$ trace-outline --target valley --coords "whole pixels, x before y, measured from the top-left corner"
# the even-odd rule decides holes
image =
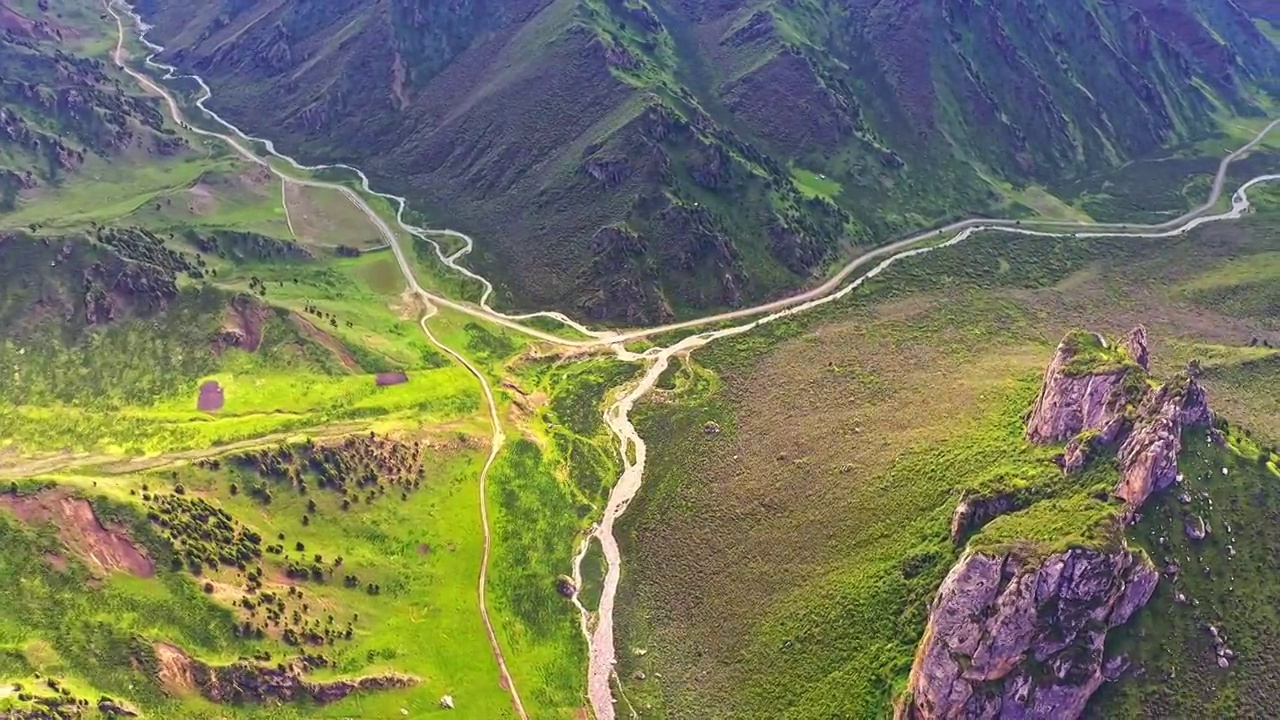
[[[1110,334],[1150,324],[1158,375],[1195,359],[1218,415],[1247,421],[1207,463],[1246,467],[1240,492],[1268,493],[1274,372],[1274,174],[1265,173],[1277,122],[1255,122],[1200,189],[1209,202],[1159,222],[1078,223],[1055,218],[968,219],[903,239],[876,241],[806,291],[693,319],[595,328],[554,310],[506,314],[489,303],[509,294],[463,263],[487,246],[462,233],[424,228],[404,197],[376,192],[366,174],[350,165],[304,165],[217,115],[205,80],[143,57],[163,49],[137,36],[123,6],[108,5],[116,65],[168,111],[165,126],[192,150],[161,173],[141,162],[154,185],[134,184],[105,206],[76,198],[76,176],[48,195],[27,194],[4,221],[7,278],[0,318],[18,333],[0,348],[15,372],[0,433],[0,469],[19,508],[87,499],[92,525],[114,528],[151,563],[129,580],[80,540],[29,530],[42,516],[19,512],[12,543],[44,557],[43,582],[61,583],[65,567],[121,609],[107,624],[117,645],[94,648],[34,620],[17,631],[10,650],[15,688],[55,673],[72,696],[152,713],[181,712],[190,717],[389,717],[450,712],[468,717],[661,717],[766,715],[881,716],[900,700],[928,601],[959,549],[938,541],[936,526],[965,482],[1032,482],[1047,475],[1052,448],[1026,449],[1014,422],[1055,337],[1082,323]],[[1100,692],[1091,708],[1187,708],[1196,687],[1133,682]],[[208,556],[182,514],[222,518],[244,555]],[[801,438],[774,437],[810,424],[795,414],[840,387],[853,393]],[[1033,506],[1069,538],[1082,517],[1065,497]],[[157,580],[207,625],[203,633],[154,604]],[[1268,584],[1235,605],[1257,640]],[[1116,635],[1147,672],[1164,671],[1124,627]],[[1148,533],[1169,535],[1180,511],[1166,503]],[[1238,677],[1253,691],[1264,667]],[[1164,584],[1152,603],[1171,613]],[[831,444],[831,427],[858,451]],[[885,491],[907,482],[909,499]]]
[[[203,76],[218,93],[218,112],[254,135],[271,126],[278,147],[308,163],[342,161],[358,165],[384,188],[412,198],[419,213],[487,241],[470,262],[498,285],[501,301],[526,310],[554,306],[608,325],[653,325],[743,307],[788,294],[883,240],[970,216],[1031,216],[1039,192],[1096,221],[1151,220],[1151,208],[1192,201],[1182,191],[1190,176],[1206,176],[1223,153],[1201,151],[1228,115],[1255,121],[1267,116],[1269,100],[1257,91],[1280,61],[1273,44],[1229,1],[1202,2],[1194,11],[1166,10],[1149,0],[1074,4],[1001,0],[975,12],[967,2],[704,2],[700,0],[538,0],[466,2],[454,14],[415,0],[391,0],[370,12],[346,2],[321,21],[291,6],[265,2],[217,2],[194,14],[183,3],[141,2],[156,41],[172,47],[160,59]],[[1177,174],[1143,171],[1155,157],[1186,166]],[[332,69],[348,65],[360,72],[336,77]]]

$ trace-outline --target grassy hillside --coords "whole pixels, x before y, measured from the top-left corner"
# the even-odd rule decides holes
[[[628,696],[643,717],[880,717],[901,689],[937,585],[958,551],[948,534],[951,512],[964,492],[982,487],[1050,488],[1063,493],[1052,450],[1028,446],[1021,433],[1040,375],[1059,337],[1082,326],[1114,336],[1141,322],[1151,330],[1155,377],[1168,377],[1198,359],[1212,407],[1223,417],[1247,423],[1255,439],[1248,447],[1280,440],[1272,372],[1280,326],[1247,308],[1265,305],[1277,282],[1257,283],[1275,246],[1277,217],[1272,211],[1238,225],[1211,226],[1176,241],[1020,239],[997,234],[897,264],[846,300],[695,353],[637,413],[640,431],[650,441],[646,487],[624,517],[627,572],[619,637],[620,672]],[[1146,679],[1122,684],[1097,700],[1099,717],[1128,716],[1139,704],[1164,717],[1198,706],[1245,709],[1244,688],[1261,688],[1266,632],[1256,628],[1280,593],[1273,583],[1251,582],[1248,608],[1230,641],[1254,647],[1231,676],[1191,675],[1182,686],[1160,684],[1175,668],[1182,681],[1188,656],[1162,651],[1183,641],[1169,628],[1165,613],[1182,613],[1172,629],[1210,620],[1201,609],[1168,605],[1168,587],[1128,644]],[[1024,540],[1031,528],[1045,543],[1091,542],[1090,517],[1105,519],[1107,507],[1082,495],[1033,506],[1043,516],[1019,515],[992,524],[974,542]],[[1235,470],[1253,463],[1256,450],[1222,461],[1233,470],[1203,481],[1226,498],[1251,493],[1266,477]],[[1230,517],[1240,558],[1269,553],[1267,541],[1240,529],[1266,523]],[[1158,534],[1181,533],[1172,494],[1144,522],[1163,523]],[[1233,566],[1204,555],[1216,579]],[[1228,625],[1234,611],[1219,602],[1214,615]],[[1198,640],[1194,663],[1209,669]]]
[[[83,53],[91,43],[81,17],[47,12],[33,5],[29,8],[0,2],[0,26],[6,37],[0,48],[0,63],[6,68],[0,79],[0,214],[16,209],[20,196],[38,194],[42,187],[58,184],[73,175],[104,160],[130,156],[178,156],[186,153],[187,141],[164,127],[163,117],[153,103],[116,84],[105,59]]]
[[[94,67],[113,94],[92,95],[89,111],[120,120],[111,103],[120,98],[157,123],[145,132],[181,140],[178,154],[146,153],[140,128],[130,147],[86,154],[84,164],[18,192],[0,219],[0,373],[0,530],[11,553],[0,571],[10,584],[0,607],[6,625],[0,661],[0,714],[51,704],[92,717],[129,709],[156,718],[426,717],[451,695],[459,717],[500,718],[515,714],[491,652],[476,593],[483,543],[478,481],[491,437],[476,378],[430,343],[417,324],[423,309],[405,293],[399,269],[373,224],[343,194],[289,183],[162,118],[154,101],[133,95],[135,84],[105,64],[112,28],[89,3],[32,3],[19,11],[76,32],[43,39],[61,69]],[[532,717],[572,717],[580,710],[583,652],[576,613],[555,584],[569,564],[573,543],[616,475],[613,447],[595,412],[605,389],[631,372],[627,366],[517,361],[529,349],[524,339],[463,316],[442,313],[431,321],[431,331],[482,369],[496,388],[507,444],[489,476],[489,611],[514,682]],[[32,104],[26,116],[46,127],[58,122],[56,105]],[[417,247],[417,269],[424,282],[443,281],[440,269]]]
[[[1139,158],[1174,153],[1192,164],[1210,156],[1196,141],[1221,136],[1221,119],[1261,116],[1269,102],[1263,93],[1280,67],[1276,46],[1235,4],[1224,0],[943,3],[704,2],[700,0],[491,0],[453,4],[447,12],[421,0],[337,4],[321,17],[300,4],[223,0],[192,11],[183,3],[146,0],[139,5],[170,60],[211,80],[220,112],[308,159],[354,161],[438,222],[475,234],[481,241],[474,261],[500,281],[504,300],[527,307],[560,306],[598,318],[639,323],[749,302],[807,282],[853,247],[879,243],[899,233],[965,214],[1053,212],[1112,219],[1184,209],[1195,202],[1183,173],[1148,173],[1146,186],[1159,203],[1110,202],[1106,175]]]
[[[1224,449],[1198,434],[1188,439],[1191,451],[1180,458],[1179,468],[1187,480],[1179,490],[1187,494],[1168,493],[1146,511],[1142,521],[1131,533],[1165,572],[1151,605],[1112,644],[1143,671],[1121,683],[1107,687],[1094,704],[1092,717],[1176,717],[1204,711],[1216,716],[1244,717],[1267,714],[1275,698],[1276,590],[1273,580],[1277,535],[1275,523],[1280,456],[1273,452],[1276,437],[1237,429]],[[1184,523],[1193,517],[1203,518],[1211,530],[1202,542],[1189,538]],[[1226,668],[1219,664],[1215,631],[1231,654]],[[1259,382],[1257,388],[1275,388]]]

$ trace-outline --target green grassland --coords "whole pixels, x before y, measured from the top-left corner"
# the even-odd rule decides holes
[[[477,481],[487,448],[488,424],[477,382],[465,369],[432,345],[417,324],[425,309],[411,297],[390,252],[343,253],[336,246],[367,247],[380,242],[373,225],[335,191],[292,186],[282,194],[298,237],[289,232],[279,179],[235,156],[220,143],[186,132],[191,150],[172,160],[125,158],[91,164],[59,185],[24,198],[0,223],[17,231],[0,245],[8,267],[0,311],[8,333],[0,347],[0,364],[15,374],[0,398],[0,459],[6,479],[42,473],[40,482],[113,498],[115,514],[135,521],[149,510],[147,498],[170,488],[219,508],[268,542],[284,534],[286,551],[261,563],[267,578],[312,555],[344,558],[343,568],[380,587],[377,595],[343,586],[336,575],[307,589],[314,616],[355,617],[354,638],[323,650],[333,664],[311,673],[317,679],[395,670],[423,680],[412,690],[359,695],[334,705],[223,706],[160,686],[136,648],[140,640],[170,642],[208,663],[271,652],[273,662],[297,653],[272,637],[247,642],[235,635],[229,590],[245,581],[243,572],[205,568],[199,580],[167,567],[165,546],[141,525],[138,534],[160,566],[154,580],[111,575],[116,621],[97,618],[114,645],[88,643],[85,632],[53,637],[50,630],[70,605],[50,608],[38,623],[15,626],[13,645],[35,659],[11,673],[18,682],[37,672],[58,677],[80,697],[119,696],[151,715],[193,717],[392,717],[429,715],[444,694],[454,695],[460,717],[495,718],[513,714],[483,631],[476,593],[482,539]],[[507,441],[490,474],[488,495],[493,547],[488,593],[492,617],[517,688],[533,717],[573,717],[581,710],[584,651],[575,610],[556,590],[556,577],[568,571],[575,544],[618,473],[616,456],[598,414],[606,391],[633,371],[624,365],[520,360],[531,347],[526,337],[445,310],[432,317],[429,328],[441,341],[465,354],[496,388]],[[427,442],[436,452],[421,489],[346,509],[324,493],[272,488],[270,504],[260,502],[262,482],[226,460],[215,470],[208,460],[300,442],[336,443],[370,433],[399,442]],[[432,250],[419,240],[400,238],[415,247],[415,271],[424,284],[464,299],[479,299],[479,286],[441,269]],[[102,278],[109,318],[98,317],[99,295],[81,295],[75,279],[96,262],[150,279],[140,295]],[[246,330],[235,309],[246,305],[259,320],[251,347],[219,340],[229,328]],[[197,388],[218,381],[226,402],[216,413],[196,410]],[[373,374],[396,369],[410,375],[403,385],[376,388]],[[102,228],[137,228],[126,247],[105,243]],[[384,220],[395,217],[388,202],[368,199]],[[183,623],[159,614],[157,599],[186,619]],[[40,565],[34,579],[48,583],[53,570]],[[133,667],[97,679],[103,666]],[[348,172],[318,174],[348,184]],[[204,581],[217,584],[212,596],[199,591]],[[76,602],[102,602],[93,592]],[[450,252],[458,241],[439,236]]]
[[[333,657],[343,676],[392,669],[429,679],[416,690],[366,696],[319,709],[301,705],[272,710],[235,709],[236,717],[394,717],[402,706],[415,714],[435,708],[442,693],[455,695],[461,717],[503,717],[510,707],[487,649],[475,597],[480,541],[477,478],[489,436],[478,387],[467,371],[430,346],[416,323],[422,311],[404,301],[389,254],[288,262],[210,257],[207,269],[218,270],[216,286],[183,278],[162,308],[126,306],[115,321],[62,328],[24,313],[32,288],[11,282],[4,322],[22,332],[5,340],[4,360],[21,382],[5,385],[3,436],[9,477],[33,454],[89,452],[77,465],[108,464],[145,455],[174,470],[146,476],[97,476],[91,467],[49,480],[138,502],[127,490],[180,484],[269,539],[281,531],[327,557],[344,555],[347,566],[387,588],[378,597],[317,587],[312,594],[323,607],[368,618],[367,635]],[[509,439],[490,475],[489,497],[495,549],[488,588],[493,617],[517,687],[535,717],[571,717],[580,707],[584,652],[574,609],[555,589],[555,578],[568,570],[576,539],[602,502],[617,471],[614,450],[599,417],[604,392],[634,371],[623,365],[518,360],[530,345],[526,338],[448,311],[430,320],[437,337],[466,354],[499,389],[503,426]],[[181,464],[229,448],[370,430],[396,437],[414,433],[446,441],[441,476],[429,471],[425,488],[391,513],[361,509],[336,514],[331,506],[302,526],[307,498],[281,491],[262,509],[229,485],[250,486],[243,477]],[[118,681],[94,685],[97,665],[118,660],[133,626],[112,628],[123,644],[111,656],[88,655],[74,636],[54,643],[62,661],[41,666],[96,698],[95,692],[128,699],[152,712],[201,717],[224,711],[202,700],[168,700],[149,680],[131,674],[128,681],[150,690],[129,694]],[[180,586],[229,633],[233,621],[197,590],[198,582],[161,574],[161,580],[128,580],[120,604],[122,617],[148,613],[157,584]],[[212,350],[211,339],[226,324],[235,297],[249,297],[265,311],[259,347]],[[261,646],[209,640],[180,625],[148,627],[144,636],[180,645],[207,662],[260,652]],[[29,262],[35,276],[44,262],[42,239],[14,237],[3,249]],[[195,410],[196,388],[210,379],[220,382],[227,402],[216,414]],[[56,255],[62,243],[89,248],[89,260],[111,255],[85,237],[63,236],[46,251]],[[371,374],[391,369],[407,371],[409,383],[377,389]],[[51,268],[51,286],[67,293],[57,274],[71,266]],[[433,549],[425,560],[414,550],[417,536]],[[416,570],[424,562],[440,566],[439,571]],[[22,642],[41,637],[38,626]]]
[[[238,468],[215,471],[188,466],[142,476],[101,478],[86,476],[49,478],[94,498],[100,517],[116,519],[144,544],[156,565],[156,577],[143,579],[117,572],[84,588],[89,573],[72,557],[69,570],[51,568],[41,553],[67,552],[39,526],[22,527],[0,513],[6,542],[5,577],[20,581],[24,591],[0,598],[6,619],[6,675],[23,679],[34,673],[63,678],[95,700],[99,693],[126,699],[151,715],[199,718],[398,717],[404,707],[416,718],[436,712],[441,694],[454,694],[464,717],[511,717],[507,694],[499,687],[479,619],[474,586],[480,562],[478,499],[473,483],[484,453],[464,437],[462,445],[453,440],[430,453],[421,488],[397,497],[389,493],[351,511],[341,509],[334,491],[314,488],[309,495],[282,486],[268,504],[232,489],[233,482],[247,488],[251,478]],[[273,635],[260,639],[236,637],[238,618],[220,596],[217,601],[199,590],[204,581],[231,588],[244,584],[245,573],[205,567],[198,578],[168,566],[173,552],[156,525],[145,520],[143,497],[176,491],[211,502],[266,540],[288,546],[283,556],[265,555],[261,563],[266,583],[260,592],[282,592],[290,585],[302,590],[311,609],[303,614],[324,624],[330,615],[338,627],[353,626],[352,637],[309,650],[327,655],[332,665],[313,677],[323,679],[397,670],[422,679],[414,689],[356,696],[332,705],[225,706],[190,697],[170,698],[137,662],[139,641],[173,643],[211,663],[264,653],[283,660],[299,651]],[[309,562],[314,554],[342,564],[325,581],[284,579],[285,566],[294,559]],[[345,587],[338,575],[359,576],[359,587]],[[377,595],[365,590],[370,582],[380,587]]]
[[[1227,718],[1267,715],[1276,700],[1277,597],[1274,579],[1277,542],[1276,515],[1280,508],[1280,473],[1272,440],[1262,443],[1233,427],[1225,447],[1213,443],[1200,431],[1183,438],[1189,449],[1178,461],[1185,483],[1146,506],[1141,523],[1129,533],[1166,572],[1149,606],[1108,642],[1114,652],[1127,654],[1133,663],[1146,671],[1104,689],[1093,706],[1092,717],[1184,717],[1198,712]],[[1209,523],[1210,535],[1199,543],[1188,538],[1182,525],[1193,513]],[[1219,666],[1209,626],[1216,627],[1234,655],[1228,670]],[[1188,503],[1184,504],[1176,497],[1185,491]]]
[[[1267,211],[1239,224],[1210,226],[1177,240],[1059,240],[991,234],[895,265],[847,299],[710,346],[669,376],[635,418],[651,449],[645,488],[623,519],[623,552],[628,564],[621,592],[618,674],[642,717],[870,717],[883,715],[902,686],[934,591],[959,551],[948,538],[950,513],[962,495],[994,487],[1023,489],[1039,503],[992,523],[970,541],[973,547],[1041,553],[1071,546],[1116,543],[1116,506],[1092,499],[1092,491],[1115,482],[1108,467],[1088,472],[1075,490],[1062,487],[1051,449],[1032,449],[1022,438],[1022,421],[1055,344],[1069,331],[1083,327],[1114,337],[1141,322],[1150,329],[1155,377],[1166,377],[1200,359],[1212,406],[1224,418],[1241,418],[1264,442],[1276,443],[1274,374],[1279,325],[1255,309],[1268,307],[1279,285],[1267,259],[1276,247],[1277,215]],[[1142,651],[1152,688],[1168,665],[1159,650]],[[1254,585],[1257,608],[1280,593],[1261,578]],[[1097,363],[1128,364],[1129,359],[1096,352]],[[1100,717],[1117,716],[1105,696]],[[1196,706],[1184,695],[1172,711]],[[703,432],[707,421],[719,425],[718,435]]]
[[[479,481],[489,450],[490,426],[477,379],[421,332],[422,300],[409,296],[390,252],[337,252],[381,243],[372,225],[334,191],[289,187],[212,140],[183,132],[188,149],[173,157],[92,158],[76,173],[24,197],[0,224],[0,372],[0,474],[15,481],[2,504],[57,491],[87,498],[108,528],[120,527],[155,563],[154,577],[104,571],[65,531],[0,510],[0,582],[0,683],[64,687],[77,698],[117,697],[157,718],[513,717],[481,620],[477,587],[483,544]],[[1158,376],[1200,358],[1217,410],[1252,422],[1259,437],[1280,438],[1274,395],[1254,389],[1276,377],[1276,216],[1267,216],[1162,242],[1046,240],[992,235],[897,266],[847,300],[715,346],[673,366],[636,418],[653,451],[645,490],[626,517],[619,676],[644,717],[843,717],[881,714],[899,690],[933,592],[958,550],[946,534],[952,505],[963,493],[1013,489],[1028,498],[1028,508],[984,527],[970,546],[1035,552],[1115,542],[1114,507],[1091,496],[1114,478],[1100,466],[1070,485],[1058,482],[1052,450],[1025,444],[1020,421],[1048,353],[1065,331],[1081,325],[1113,335],[1140,321],[1152,327]],[[573,605],[556,589],[580,538],[604,505],[620,464],[600,412],[637,368],[601,357],[561,359],[523,335],[442,309],[425,323],[436,339],[465,356],[495,390],[504,443],[488,476],[486,508],[492,535],[487,601],[515,686],[533,718],[581,717],[585,651]],[[727,146],[731,195],[703,187],[726,178],[673,179],[685,210],[700,203],[723,215],[739,196],[834,237],[850,227],[831,202],[891,195],[879,230],[919,224],[986,197],[947,163],[917,183],[886,184],[880,170],[852,185],[871,157],[866,147],[803,165],[839,174],[770,166],[714,128],[687,126],[659,152],[689,171]],[[413,688],[360,693],[335,703],[217,704],[160,680],[154,644],[163,641],[215,665],[253,656],[270,665],[309,651],[327,659],[309,677],[326,680],[395,671],[416,676]],[[663,103],[694,111],[672,61],[684,38],[622,24],[612,2],[583,5],[592,34],[644,59],[622,81],[665,94]],[[1175,188],[1146,164],[1079,189],[1090,213],[1183,206],[1204,189],[1192,182]],[[457,299],[477,300],[480,287],[441,268],[426,243],[403,236],[420,281]],[[102,53],[110,44],[94,13],[78,14],[82,52]],[[281,598],[283,632],[246,607],[270,595]],[[216,380],[226,400],[218,412],[196,411],[197,388]],[[583,598],[589,608],[598,589],[600,557],[588,555]],[[924,211],[909,203],[925,185],[950,192]],[[762,243],[743,243],[749,265],[770,266]],[[403,370],[408,383],[377,388],[375,374]],[[261,552],[227,560],[218,551],[249,544]],[[1091,366],[1128,361],[1093,348]],[[795,273],[781,269],[756,281],[777,286]],[[395,216],[386,200],[368,199],[384,220]],[[348,171],[314,174],[352,186]],[[702,267],[686,279],[692,288],[710,277]]]

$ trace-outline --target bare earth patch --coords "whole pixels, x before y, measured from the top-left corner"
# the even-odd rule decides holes
[[[194,675],[194,663],[186,653],[176,646],[166,643],[155,643],[154,648],[157,664],[157,676],[166,692],[172,695],[188,694],[196,690]]]
[[[325,332],[306,319],[296,314],[291,313],[289,319],[303,335],[329,350],[341,363],[346,368],[354,372],[361,372],[362,368],[353,354],[338,340],[331,335]]]
[[[294,183],[285,183],[283,193],[292,226],[299,241],[326,247],[342,245],[362,249],[379,245],[383,242],[377,230],[363,213],[347,197],[337,190],[304,186]]]
[[[263,325],[271,312],[269,307],[247,296],[238,296],[231,302],[224,317],[223,324],[214,339],[214,349],[218,353],[232,346],[250,352],[256,352],[261,345],[263,338]]]
[[[124,571],[139,577],[153,577],[155,570],[150,559],[128,536],[122,528],[104,526],[97,517],[89,501],[71,496],[64,491],[55,489],[28,496],[0,495],[0,505],[24,522],[50,523],[56,527],[59,537],[69,550],[102,573]]]
[[[197,216],[205,216],[211,214],[217,210],[218,203],[213,189],[203,183],[198,183],[187,189],[188,212]]]

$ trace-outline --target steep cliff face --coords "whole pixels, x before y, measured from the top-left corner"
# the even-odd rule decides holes
[[[1133,509],[1139,508],[1152,493],[1170,487],[1177,479],[1177,459],[1182,447],[1182,432],[1187,426],[1208,424],[1211,418],[1203,388],[1194,379],[1181,377],[1147,394],[1139,411],[1139,420],[1120,448],[1118,458],[1121,470],[1121,480],[1114,492]]]
[[[1094,333],[1071,333],[1060,344],[1046,371],[1041,391],[1027,419],[1026,439],[1037,444],[1066,443],[1058,484],[1064,494],[1018,487],[963,498],[952,517],[952,538],[958,543],[974,538],[937,593],[897,716],[905,720],[1000,718],[1077,718],[1102,681],[1115,678],[1126,660],[1104,656],[1107,631],[1125,623],[1151,597],[1160,575],[1146,555],[1126,547],[1122,527],[1152,494],[1175,483],[1183,428],[1211,421],[1204,389],[1185,375],[1152,389],[1148,376],[1149,356],[1146,329],[1138,327],[1114,345]],[[983,527],[1018,518],[982,543]]]
[[[1113,346],[1099,335],[1072,333],[1061,342],[1046,372],[1042,390],[1028,418],[1027,440],[1037,444],[1067,443],[1061,464],[1068,473],[1079,471],[1097,452],[1116,451],[1122,478],[1113,492],[1133,509],[1140,507],[1149,495],[1172,484],[1178,475],[1176,467],[1183,427],[1209,423],[1211,416],[1203,388],[1192,378],[1184,375],[1152,390],[1148,382],[1149,353],[1146,328],[1138,327]]]
[[[1035,444],[1049,444],[1068,441],[1086,431],[1097,432],[1110,443],[1122,430],[1125,403],[1125,381],[1134,371],[1143,369],[1134,356],[1146,358],[1146,331],[1140,328],[1132,332],[1119,347],[1110,346],[1105,339],[1096,334],[1080,332],[1069,334],[1059,345],[1045,373],[1041,392],[1029,416],[1026,437]]]
[[[1009,555],[966,554],[951,571],[939,590],[909,681],[909,699],[898,707],[897,717],[903,720],[1009,718],[1076,718],[1103,680],[1104,646],[1107,631],[1126,622],[1151,597],[1159,575],[1146,556],[1127,550],[1105,551],[1074,549],[1035,562]]]

